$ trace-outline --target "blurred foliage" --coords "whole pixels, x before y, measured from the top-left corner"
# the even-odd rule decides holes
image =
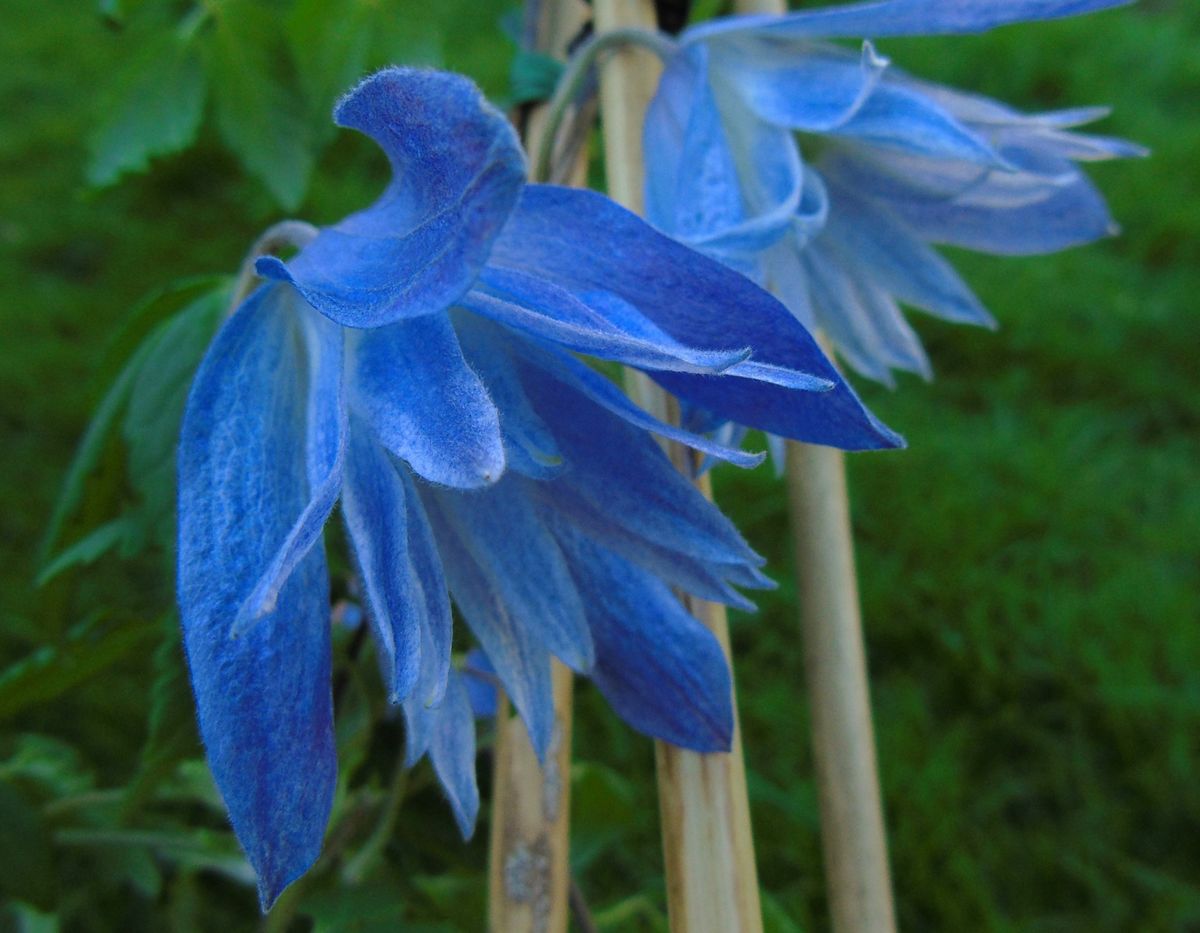
[[[1132,10],[960,39],[888,41],[882,49],[908,70],[1036,108],[1111,102],[1116,113],[1101,129],[1151,145],[1154,161],[1096,167],[1125,236],[1064,255],[1026,260],[954,256],[1004,326],[999,335],[918,322],[939,376],[931,386],[908,380],[895,394],[864,385],[869,403],[911,440],[908,452],[850,457],[862,590],[898,906],[904,930],[1066,931],[1182,930],[1200,927],[1200,673],[1200,489],[1194,481],[1200,456],[1200,321],[1190,304],[1200,291],[1200,119],[1200,9],[1185,0],[1147,0]],[[543,80],[518,70],[515,90],[507,85],[513,48],[500,34],[504,0],[262,0],[103,0],[93,14],[64,0],[10,0],[9,29],[0,33],[0,166],[0,309],[8,338],[0,348],[2,615],[0,619],[0,929],[242,931],[264,923],[200,751],[173,608],[173,441],[191,372],[228,303],[230,277],[256,233],[284,209],[321,224],[371,200],[388,176],[382,157],[364,140],[329,125],[330,105],[353,80],[387,60],[447,65],[469,73],[497,100]],[[265,921],[269,930],[479,930],[483,916],[486,808],[475,840],[463,845],[426,765],[409,774],[399,767],[404,730],[384,702],[369,645],[352,627],[335,625],[340,782],[324,858]],[[720,469],[717,494],[781,582],[756,615],[735,620],[734,638],[767,928],[780,933],[828,928],[782,488],[767,468],[748,473]],[[580,684],[573,774],[573,868],[601,931],[666,930],[651,745],[616,721],[587,684]],[[485,800],[490,776],[486,733],[479,771]]]

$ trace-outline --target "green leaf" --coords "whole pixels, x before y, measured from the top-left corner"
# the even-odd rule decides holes
[[[66,742],[51,736],[35,734],[25,734],[18,737],[12,752],[0,766],[0,778],[28,788],[36,788],[38,795],[58,800],[88,793],[94,786],[94,777],[86,768],[77,750]]]
[[[288,58],[277,22],[269,10],[249,0],[230,0],[214,10],[218,21],[211,46],[210,75],[214,85],[217,125],[222,137],[250,173],[260,178],[283,209],[294,210],[303,199],[315,159],[312,132],[287,67]]]
[[[90,564],[125,540],[130,533],[132,523],[129,516],[123,516],[97,527],[53,558],[43,567],[36,580],[36,586],[41,587],[70,567]]]
[[[150,339],[151,345],[135,379],[122,428],[122,434],[128,449],[129,482],[141,500],[138,519],[146,538],[166,546],[174,534],[175,456],[185,402],[195,372],[220,323],[225,307],[224,292],[207,294],[193,302],[175,317],[161,325]]]
[[[183,654],[178,623],[173,615],[166,618],[163,637],[153,659],[153,682],[150,693],[147,740],[143,747],[138,771],[127,788],[123,811],[126,819],[167,778],[174,772],[179,763],[189,757],[201,755],[201,748],[196,728],[192,693]]]
[[[97,847],[104,848],[147,847],[161,857],[187,869],[209,869],[240,883],[252,885],[255,879],[253,870],[246,861],[231,833],[208,830],[152,830],[68,829],[55,833],[54,839],[59,845],[75,847]]]
[[[144,625],[123,624],[104,630],[93,619],[73,628],[61,645],[41,647],[0,673],[0,719],[12,716],[30,706],[52,700],[144,646],[153,629]]]
[[[123,316],[113,335],[106,343],[101,364],[98,368],[99,377],[105,381],[113,377],[137,348],[160,323],[177,313],[181,308],[205,293],[220,294],[227,308],[231,295],[233,277],[221,274],[201,274],[177,278],[143,295]]]
[[[112,431],[123,408],[129,397],[140,368],[150,348],[149,343],[143,343],[133,355],[100,402],[85,432],[70,466],[41,546],[43,562],[57,544],[67,519],[74,514],[83,498],[86,480],[97,466],[108,445]]]
[[[193,38],[194,30],[174,29],[145,38],[115,79],[103,111],[103,121],[88,139],[90,159],[87,169],[88,182],[98,186],[111,184],[125,173],[145,170],[151,158],[185,149],[194,141],[202,117],[206,90],[204,70]]]
[[[286,20],[285,30],[292,57],[298,65],[299,83],[306,96],[318,135],[328,139],[337,131],[329,117],[335,101],[365,75],[379,13],[378,4],[357,0],[297,0]]]
[[[298,906],[298,912],[306,915],[313,921],[313,933],[382,933],[408,927],[400,925],[405,913],[405,904],[396,883],[377,882],[354,886],[321,890],[306,895]]]
[[[10,783],[0,780],[0,893],[27,901],[40,908],[47,909],[53,905],[55,898],[55,879],[50,838],[37,808]]]

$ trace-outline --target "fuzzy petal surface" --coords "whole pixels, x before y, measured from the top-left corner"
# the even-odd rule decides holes
[[[317,540],[281,586],[272,608],[238,638],[231,637],[231,627],[240,606],[284,543],[313,493],[305,460],[308,429],[303,341],[293,309],[276,288],[258,290],[221,329],[198,372],[185,410],[179,454],[179,602],[186,649],[202,735],[216,782],[226,803],[235,832],[257,874],[261,901],[267,908],[286,886],[309,868],[318,857],[337,777],[332,718],[328,577],[322,544]]]
[[[393,67],[371,76],[344,97],[335,110],[335,122],[370,136],[387,154],[395,177],[375,204],[326,229],[289,263],[269,256],[258,260],[259,274],[292,283],[314,308],[346,327],[377,327],[408,318],[441,312],[465,292],[486,260],[490,247],[515,203],[525,179],[525,160],[511,125],[466,78],[438,72]]]

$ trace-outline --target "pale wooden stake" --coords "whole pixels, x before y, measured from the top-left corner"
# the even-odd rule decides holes
[[[488,926],[493,933],[566,933],[568,921],[569,891],[569,826],[573,677],[570,670],[556,660],[552,662],[555,722],[544,770],[537,760],[523,723],[512,713],[503,695],[497,709],[488,883]],[[539,49],[565,59],[566,46],[585,24],[589,12],[581,0],[540,0],[536,28]],[[539,108],[530,117],[526,142],[526,152],[536,152],[545,122],[545,108]],[[582,150],[567,173],[570,184],[581,185],[586,180],[586,149]]]
[[[729,754],[703,755],[656,742],[656,758],[670,925],[674,933],[760,933],[762,924],[740,732],[735,719],[733,746]],[[644,49],[616,51],[603,62],[601,70],[601,109],[610,197],[640,213],[643,207],[642,122],[661,70],[659,61]],[[653,5],[643,0],[593,0],[598,33],[624,27],[656,28]],[[689,598],[685,601],[689,610],[715,633],[729,658],[728,629],[724,607]],[[662,416],[672,414],[668,396],[648,379],[635,377],[631,382],[633,393],[646,408]],[[690,452],[672,445],[672,459],[683,468]],[[706,477],[697,485],[711,498]]]
[[[891,933],[896,929],[870,706],[844,460],[840,450],[789,442],[786,449],[787,483],[801,604],[801,615],[827,885],[834,933]],[[787,0],[735,0],[736,13],[786,14]]]

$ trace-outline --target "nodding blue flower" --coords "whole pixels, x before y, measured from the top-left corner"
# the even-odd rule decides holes
[[[391,161],[394,179],[375,204],[326,229],[288,263],[266,256],[256,266],[266,280],[226,321],[198,370],[186,408],[179,454],[179,603],[200,724],[212,769],[267,905],[318,856],[336,776],[330,674],[330,599],[322,529],[338,500],[389,697],[405,709],[410,761],[429,751],[463,832],[470,833],[478,807],[470,694],[451,661],[451,598],[543,754],[552,728],[551,656],[591,678],[620,714],[642,732],[701,751],[727,748],[732,730],[729,674],[717,641],[674,598],[671,587],[734,605],[749,605],[734,588],[768,586],[758,558],[727,519],[672,467],[650,432],[747,467],[761,459],[651,418],[576,353],[638,367],[691,403],[769,432],[853,449],[894,447],[902,442],[868,413],[806,332],[776,299],[725,266],[691,251],[594,192],[524,184],[525,162],[510,126],[464,78],[396,68],[370,77],[337,106],[336,121],[373,137]]]
[[[1073,133],[1070,128],[1105,115],[1102,107],[1027,115],[986,99],[914,79],[896,70],[867,41],[859,54],[825,39],[976,32],[1007,23],[1065,16],[1120,5],[1124,0],[877,0],[780,16],[729,17],[702,24],[682,34],[651,105],[645,127],[647,217],[660,229],[748,274],[777,294],[807,327],[822,329],[846,363],[866,376],[890,383],[893,368],[930,375],[925,352],[899,309],[902,302],[949,321],[989,325],[992,320],[973,293],[932,245],[949,244],[1000,254],[1046,253],[1093,240],[1116,230],[1102,198],[1074,163],[1143,154],[1141,148],[1120,140]]]

